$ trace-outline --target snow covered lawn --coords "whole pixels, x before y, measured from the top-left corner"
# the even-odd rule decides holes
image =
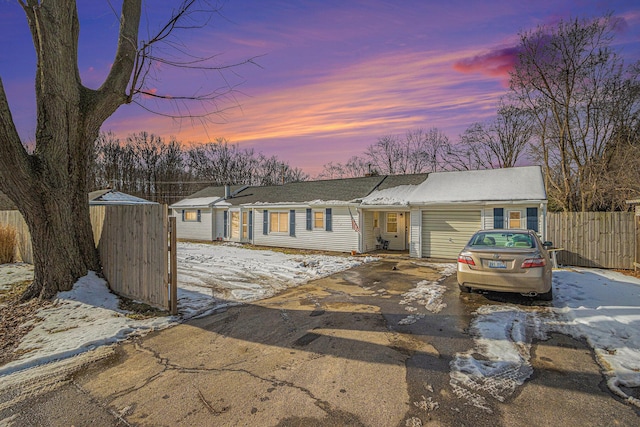
[[[237,244],[214,245],[191,243],[180,243],[178,250],[178,305],[181,316],[187,318],[203,315],[224,305],[255,301],[271,296],[284,289],[294,286],[347,269],[375,259],[370,257],[348,257],[321,255],[290,255],[269,250],[257,250],[247,249]]]
[[[349,257],[318,255],[289,255],[268,250],[253,250],[230,244],[219,245],[188,243],[178,243],[178,308],[180,316],[168,316],[137,320],[127,316],[128,312],[120,309],[118,297],[109,292],[104,280],[91,273],[79,280],[71,291],[60,293],[52,306],[39,310],[32,329],[22,340],[18,349],[22,353],[19,358],[0,367],[0,377],[52,361],[67,358],[103,345],[123,340],[131,336],[165,328],[183,320],[208,313],[225,306],[258,300],[272,295],[285,288],[298,285],[373,260],[369,257]],[[5,289],[12,284],[32,279],[33,267],[26,264],[0,264],[0,289]]]

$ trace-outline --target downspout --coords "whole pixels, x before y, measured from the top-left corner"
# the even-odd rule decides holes
[[[542,238],[543,242],[548,240],[547,239],[547,204],[543,202],[541,202],[541,210],[543,214],[543,234]]]
[[[364,231],[364,219],[363,212],[358,208],[360,207],[356,207],[356,210],[358,218],[358,223],[360,232],[358,234],[358,253],[361,253],[360,254],[364,252],[364,237],[363,239]]]

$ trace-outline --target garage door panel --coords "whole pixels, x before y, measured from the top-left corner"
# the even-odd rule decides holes
[[[474,210],[472,211],[427,211],[423,212],[422,221],[422,241],[423,257],[444,258],[454,259],[475,232],[481,228],[481,210]]]

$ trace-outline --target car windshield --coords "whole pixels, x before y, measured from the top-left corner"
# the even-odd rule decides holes
[[[474,235],[469,243],[473,247],[505,247],[528,248],[535,248],[535,243],[531,236],[527,233],[507,232],[500,231],[502,232],[488,232],[478,233]]]

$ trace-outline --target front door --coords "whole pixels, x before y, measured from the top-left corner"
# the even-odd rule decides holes
[[[407,225],[409,224],[408,219],[408,212],[385,212],[385,221],[383,229],[383,238],[389,241],[389,250],[398,250],[402,251],[407,249]]]

